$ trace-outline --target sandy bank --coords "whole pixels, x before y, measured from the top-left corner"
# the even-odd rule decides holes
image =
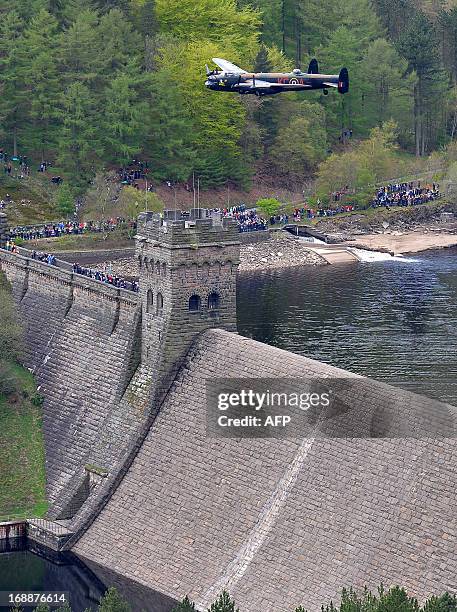
[[[358,237],[355,242],[351,242],[349,246],[365,248],[372,250],[386,251],[394,255],[410,253],[416,253],[421,251],[445,248],[453,246],[457,246],[457,234],[453,234],[430,231],[416,231],[403,233],[399,232],[388,234],[369,234]]]

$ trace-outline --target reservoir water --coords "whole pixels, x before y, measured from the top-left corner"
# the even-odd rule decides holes
[[[457,249],[400,258],[392,258],[381,255],[366,255],[369,261],[343,266],[308,267],[240,276],[238,284],[238,328],[242,335],[340,367],[446,401],[457,405]],[[73,612],[82,612],[87,608],[97,609],[96,603],[106,587],[113,585],[121,587],[135,611],[170,612],[174,603],[159,593],[123,579],[105,569],[87,565],[71,555],[58,560],[37,555],[28,550],[0,553],[0,590],[66,590],[71,592]]]
[[[238,292],[238,330],[243,335],[324,362],[457,405],[457,248],[406,257],[392,257],[381,254],[367,254],[369,261],[349,265],[294,268],[276,272],[250,274],[240,277]]]

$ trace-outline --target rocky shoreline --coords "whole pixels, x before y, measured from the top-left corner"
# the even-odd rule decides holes
[[[319,255],[309,249],[298,239],[285,232],[278,234],[276,231],[269,239],[263,242],[252,245],[242,245],[240,255],[240,261],[239,272],[263,271],[288,268],[299,266],[310,266],[327,265],[327,262]]]

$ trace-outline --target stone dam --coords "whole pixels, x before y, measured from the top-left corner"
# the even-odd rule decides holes
[[[164,602],[187,595],[204,611],[223,588],[228,589],[242,612],[292,612],[300,603],[312,611],[339,594],[341,588],[401,584],[418,598],[457,590],[457,534],[456,530],[457,470],[454,408],[240,336],[236,332],[236,278],[239,255],[237,227],[228,219],[210,219],[198,208],[186,222],[175,211],[166,211],[163,218],[147,213],[139,217],[136,253],[140,267],[140,293],[123,290],[0,248],[0,265],[9,280],[26,329],[26,364],[34,373],[43,398],[49,521],[31,521],[35,538],[51,547],[75,551],[96,573],[115,572],[163,594]],[[223,377],[283,379],[314,378],[351,381],[350,413],[338,424],[339,436],[323,435],[300,438],[210,438],[206,431],[206,381]],[[6,240],[5,216],[0,215],[0,247]],[[166,602],[155,612],[170,612]]]

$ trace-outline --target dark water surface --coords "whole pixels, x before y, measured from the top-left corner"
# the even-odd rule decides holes
[[[240,277],[238,285],[238,327],[242,335],[346,369],[404,387],[457,405],[457,249],[405,258],[341,266],[309,267]],[[92,564],[85,565],[72,555],[59,560],[38,556],[27,550],[0,554],[0,590],[63,590],[71,592],[73,612],[83,612],[86,607],[96,610],[96,603],[107,586],[115,585],[126,595],[134,611],[170,612],[174,602],[162,595]]]
[[[242,335],[315,359],[457,405],[457,249],[446,250],[387,260],[346,265],[298,268],[281,271],[241,276],[238,289],[238,328]]]
[[[109,587],[114,586],[120,591],[130,604],[133,612],[170,612],[177,602],[164,595],[90,562],[85,563],[72,553],[57,553],[31,544],[30,550],[25,541],[11,540],[14,550],[5,553],[5,542],[0,542],[0,591],[26,591],[38,593],[48,591],[69,593],[72,612],[83,612],[88,609],[97,612],[100,599]],[[11,608],[0,606],[0,612],[9,612]],[[25,612],[34,610],[33,606],[24,608]]]

